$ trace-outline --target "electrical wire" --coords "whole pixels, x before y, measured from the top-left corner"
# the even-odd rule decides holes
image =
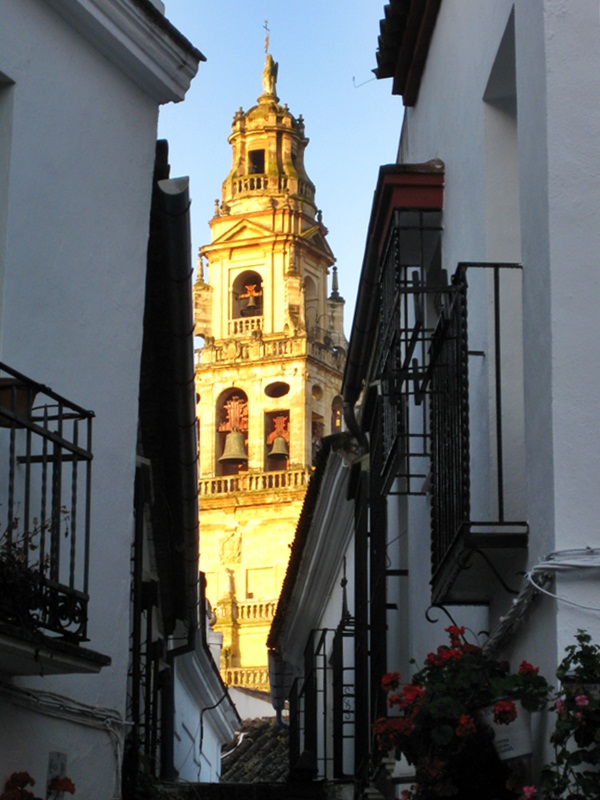
[[[123,746],[122,728],[130,724],[124,720],[117,710],[90,705],[52,692],[21,688],[0,682],[0,695],[5,696],[8,701],[16,705],[33,710],[46,716],[66,720],[73,723],[103,731],[109,736],[113,750],[115,769],[115,780],[113,790],[113,800],[120,800],[120,767],[122,762]]]
[[[600,548],[584,548],[556,551],[548,555],[545,561],[535,566],[526,574],[526,578],[535,589],[548,596],[560,602],[585,610],[596,612],[600,612],[600,608],[579,603],[546,589],[535,580],[535,576],[541,574],[572,572],[578,570],[587,570],[600,569]]]
[[[534,566],[524,575],[522,587],[514,599],[507,613],[501,617],[496,628],[485,644],[483,650],[491,654],[498,651],[506,640],[522,622],[536,597],[541,593],[550,597],[556,601],[575,606],[588,611],[599,612],[600,608],[580,604],[545,588],[555,574],[570,572],[596,570],[600,569],[600,548],[585,547],[585,548],[568,549],[550,552],[546,558]]]

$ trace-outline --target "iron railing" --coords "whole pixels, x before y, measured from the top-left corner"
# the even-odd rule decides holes
[[[454,292],[448,314],[441,317],[432,339],[432,354],[435,358],[435,368],[431,372],[430,418],[431,424],[431,470],[432,570],[435,574],[463,524],[469,520],[470,512],[469,396],[468,377],[467,308],[467,288],[465,274],[462,269],[456,273],[453,279]]]
[[[86,640],[89,574],[92,413],[72,403],[51,390],[0,362],[0,457],[5,465],[0,474],[0,569],[4,574],[0,586],[0,620],[31,630],[38,630],[78,642]]]
[[[423,213],[405,212],[398,214],[381,261],[382,312],[379,392],[384,396],[382,442],[383,463],[377,467],[385,492],[395,477],[400,494],[430,494],[432,526],[432,571],[434,584],[459,539],[462,547],[525,547],[528,530],[518,498],[515,475],[523,471],[518,447],[523,406],[517,390],[522,382],[519,332],[521,265],[514,263],[459,263],[451,282],[432,254],[437,252],[425,234],[435,234],[436,220]],[[478,442],[473,454],[470,429],[470,395],[485,400],[489,393],[493,401],[477,406]],[[467,294],[477,311],[472,342],[467,328]],[[470,388],[469,372],[474,358],[478,360],[476,389]],[[473,286],[468,289],[467,274]]]
[[[311,632],[305,651],[303,676],[293,679],[290,694],[290,756],[292,763],[305,749],[316,753],[316,764],[319,778],[342,778],[354,775],[354,755],[352,746],[356,730],[356,699],[354,657],[354,630],[352,621],[348,621],[335,631],[330,629],[318,629]]]

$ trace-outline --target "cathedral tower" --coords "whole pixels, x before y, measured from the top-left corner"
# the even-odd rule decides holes
[[[295,118],[276,95],[277,65],[267,53],[263,77],[263,92],[254,108],[236,111],[229,140],[234,158],[211,222],[211,243],[201,248],[199,276],[195,287],[196,333],[204,339],[196,371],[200,433],[200,539],[201,569],[207,574],[207,593],[216,615],[215,630],[223,634],[221,673],[229,685],[263,691],[268,689],[266,641],[320,437],[341,430],[341,398],[339,394],[346,344],[343,332],[343,299],[339,296],[333,256],[326,239],[327,231],[315,203],[315,188],[304,167],[304,152],[307,144],[302,117]],[[332,266],[332,288],[328,297],[327,277]]]

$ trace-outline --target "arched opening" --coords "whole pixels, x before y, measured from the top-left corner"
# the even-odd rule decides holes
[[[232,285],[231,298],[231,315],[232,319],[237,319],[249,317],[260,317],[263,313],[263,301],[262,278],[257,272],[248,270],[237,276]]]
[[[290,439],[289,422],[289,410],[272,411],[265,414],[265,471],[278,471],[287,470],[289,462],[289,443]]]
[[[248,402],[247,395],[240,389],[232,387],[221,394],[217,402],[216,411],[216,452],[215,475],[235,475],[247,469],[248,463]]]
[[[306,328],[310,336],[314,335],[315,329],[317,325],[319,313],[318,295],[316,283],[310,276],[306,276],[304,283],[304,292],[305,314]]]
[[[333,398],[331,406],[331,434],[341,432],[342,428],[342,421],[343,401],[342,397],[339,395]]]

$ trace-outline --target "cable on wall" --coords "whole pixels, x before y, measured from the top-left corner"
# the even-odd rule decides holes
[[[548,596],[557,601],[588,610],[600,612],[600,608],[582,605],[547,589],[547,585],[555,575],[568,572],[574,574],[600,569],[600,548],[584,548],[568,549],[551,552],[545,559],[531,568],[524,576],[521,588],[518,594],[513,600],[508,612],[500,618],[499,623],[483,647],[484,651],[491,655],[497,652],[520,625],[528,613],[533,602],[540,593]]]
[[[86,704],[52,692],[26,689],[6,684],[0,682],[0,694],[15,705],[33,710],[46,716],[66,720],[76,724],[103,731],[109,736],[113,750],[115,769],[115,779],[113,791],[113,800],[120,800],[120,767],[122,759],[123,745],[122,729],[128,724],[116,710]]]

